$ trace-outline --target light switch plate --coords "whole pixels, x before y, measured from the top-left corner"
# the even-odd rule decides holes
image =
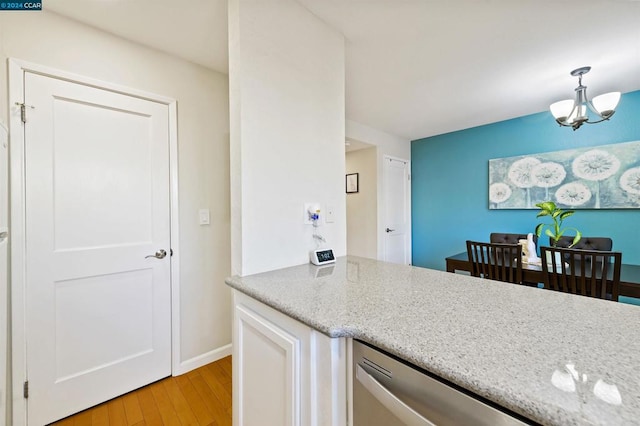
[[[209,225],[210,223],[210,213],[209,209],[200,209],[199,212],[199,224],[202,225]]]
[[[325,222],[328,223],[334,223],[335,219],[335,209],[334,205],[330,204],[327,205],[327,206],[325,218]]]

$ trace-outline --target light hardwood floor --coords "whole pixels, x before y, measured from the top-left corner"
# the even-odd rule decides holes
[[[169,377],[74,415],[52,424],[56,426],[171,426],[175,425],[228,426],[232,425],[232,389],[231,358],[230,356],[177,377]]]

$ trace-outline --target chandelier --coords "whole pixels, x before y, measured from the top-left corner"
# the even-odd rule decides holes
[[[575,89],[575,99],[561,100],[550,105],[551,112],[557,123],[563,126],[572,127],[574,131],[581,127],[583,123],[591,124],[598,123],[609,119],[615,113],[615,109],[620,99],[620,92],[613,92],[607,93],[594,97],[591,101],[588,99],[586,91],[587,87],[582,85],[582,76],[590,71],[591,67],[586,66],[571,71],[571,75],[578,78],[578,85]],[[590,121],[587,109],[596,115],[595,120]]]

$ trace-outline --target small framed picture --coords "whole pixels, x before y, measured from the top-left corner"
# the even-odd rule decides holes
[[[347,174],[346,177],[346,193],[355,193],[359,192],[359,173],[353,173],[351,174]]]

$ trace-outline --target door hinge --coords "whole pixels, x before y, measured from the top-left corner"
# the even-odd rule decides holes
[[[29,396],[29,382],[27,381],[25,381],[23,385],[23,395],[26,400]]]
[[[174,249],[170,248],[170,256],[173,256],[173,250]]]
[[[24,103],[17,102],[14,104],[20,107],[21,120],[24,124],[25,123],[27,122],[26,115],[26,108],[28,107],[32,109],[36,108],[35,107],[30,105],[27,105]]]

